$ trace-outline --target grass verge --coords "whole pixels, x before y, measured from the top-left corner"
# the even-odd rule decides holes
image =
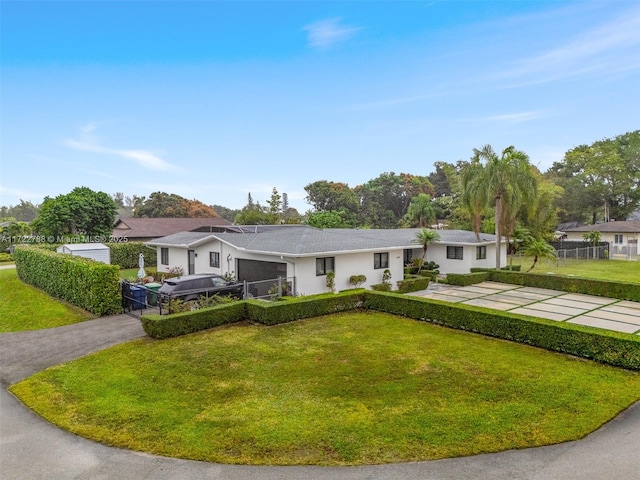
[[[65,365],[46,370],[12,387],[12,392],[41,415],[67,430],[108,444],[168,456],[224,463],[351,465],[412,461],[469,455],[552,444],[584,437],[640,398],[640,374],[524,346],[376,312],[349,312],[276,326],[234,325],[163,341],[142,339],[93,354]]]
[[[52,298],[47,294],[38,289],[26,284],[19,280],[15,269],[1,269],[0,274],[0,333],[42,329],[56,327],[80,322],[96,317],[90,313],[76,307]]]
[[[606,279],[610,281],[631,282],[640,283],[640,261],[614,260],[592,260],[584,261],[568,260],[563,264],[556,265],[556,261],[541,260],[531,272],[541,274],[549,272],[561,275],[573,275],[586,278],[601,279]],[[534,261],[528,257],[521,260],[523,272],[527,271]],[[515,259],[513,264],[518,265],[520,259]],[[509,264],[509,260],[507,260],[507,267]]]

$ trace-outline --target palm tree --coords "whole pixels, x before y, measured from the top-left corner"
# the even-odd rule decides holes
[[[439,240],[440,237],[437,231],[423,228],[416,234],[415,240],[414,238],[413,243],[417,243],[421,245],[423,250],[422,262],[421,263],[418,272],[420,272],[424,263],[427,251],[429,245],[435,241]]]
[[[500,269],[502,236],[506,237],[508,241],[515,224],[515,218],[519,207],[535,197],[537,182],[527,155],[511,146],[504,149],[499,157],[489,144],[479,150],[474,148],[474,156],[465,169],[462,176],[463,198],[467,197],[465,204],[479,204],[485,206],[492,204],[495,208],[496,268]],[[479,229],[479,222],[474,222],[474,229],[478,235]]]
[[[540,258],[544,258],[552,260],[555,260],[557,255],[556,250],[549,244],[546,241],[538,239],[531,239],[525,244],[524,249],[524,254],[533,257],[533,263],[531,267],[527,271],[527,272],[531,271],[536,265]]]
[[[410,225],[411,226],[415,226],[423,228],[434,223],[436,219],[435,212],[430,195],[422,193],[412,198],[405,217]]]
[[[590,242],[592,244],[593,248],[593,258],[597,258],[597,246],[600,241],[601,237],[601,233],[597,230],[593,230],[583,234],[583,238],[586,242]]]

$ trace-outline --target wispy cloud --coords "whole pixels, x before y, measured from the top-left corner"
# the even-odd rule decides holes
[[[45,196],[40,193],[30,191],[22,189],[7,187],[0,185],[0,198],[5,195],[16,197],[26,201],[37,201],[41,200]],[[1,202],[1,204],[6,205],[4,201]]]
[[[486,117],[483,120],[513,124],[522,123],[549,117],[549,113],[544,111],[529,111],[527,112],[522,112],[505,114],[497,115]]]
[[[348,40],[354,36],[356,32],[362,29],[363,27],[344,25],[341,18],[333,18],[318,21],[307,25],[303,28],[307,33],[307,42],[310,47],[321,50],[325,50],[330,48],[337,44]]]
[[[130,149],[122,149],[112,148],[104,146],[94,137],[93,133],[97,128],[97,124],[92,122],[80,128],[81,140],[65,140],[65,145],[72,149],[89,152],[118,156],[125,159],[134,161],[146,169],[160,171],[167,171],[174,170],[177,168],[157,155],[147,150]]]
[[[624,15],[602,25],[586,33],[563,45],[540,54],[523,60],[506,73],[506,76],[514,78],[525,78],[532,82],[538,83],[568,77],[583,75],[598,71],[609,72],[632,68],[638,68],[637,48],[640,44],[640,9],[635,8],[629,11]]]

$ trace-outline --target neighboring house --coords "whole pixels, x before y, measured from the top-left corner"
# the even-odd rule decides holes
[[[238,281],[254,281],[296,277],[296,294],[313,294],[326,292],[326,274],[334,270],[336,291],[352,288],[348,278],[353,275],[365,275],[367,279],[363,287],[382,282],[383,271],[390,269],[392,285],[403,278],[405,265],[413,259],[422,257],[422,247],[414,242],[419,229],[320,229],[299,225],[230,227],[228,232],[182,232],[147,242],[148,246],[157,247],[158,273],[179,267],[186,273],[213,273],[234,275]],[[479,241],[473,232],[454,230],[439,230],[440,240],[429,246],[426,261],[434,261],[439,264],[441,273],[468,273],[472,267],[495,267],[495,236],[481,233]],[[502,248],[502,264],[506,263],[506,248]]]
[[[173,234],[186,231],[208,232],[215,231],[232,224],[227,220],[219,217],[201,218],[132,218],[121,218],[116,220],[112,236],[117,240],[126,238],[129,241],[147,241]]]
[[[612,257],[619,256],[627,258],[632,257],[637,257],[638,253],[638,240],[640,237],[640,221],[616,221],[612,222],[581,226],[570,228],[563,230],[564,235],[564,240],[573,241],[584,241],[583,235],[592,231],[598,231],[601,235],[600,241],[609,243],[610,253]]]

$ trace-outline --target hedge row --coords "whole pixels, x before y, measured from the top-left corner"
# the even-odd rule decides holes
[[[569,354],[629,369],[640,370],[640,338],[632,335],[531,317],[483,308],[418,297],[409,298],[387,293],[369,292],[365,298],[364,308],[435,323],[444,326],[477,333]]]
[[[139,264],[139,254],[143,253],[144,256],[145,266],[154,267],[157,265],[157,260],[156,249],[145,246],[143,242],[112,242],[104,244],[110,248],[111,256],[111,263],[117,265],[122,269],[137,268]]]
[[[623,300],[640,301],[640,284],[636,283],[590,279],[579,277],[560,275],[539,274],[492,270],[488,272],[490,281],[557,290],[572,293],[576,293],[614,298]]]
[[[142,315],[141,320],[142,326],[147,335],[154,338],[161,339],[174,337],[244,320],[247,318],[245,302],[233,302],[192,311],[167,315]]]
[[[14,253],[18,277],[24,282],[37,287],[58,298],[80,307],[99,316],[117,313],[121,311],[121,296],[119,270],[117,265],[109,265],[86,258],[53,252],[46,249],[33,246],[17,246]]]
[[[475,273],[463,274],[455,274],[451,273],[446,275],[446,283],[451,285],[462,286],[467,286],[483,282],[489,280],[490,276],[489,272],[473,272]]]
[[[430,281],[430,277],[421,275],[415,275],[417,276],[412,276],[403,280],[397,281],[398,291],[400,293],[406,293],[418,291],[425,290],[427,289]]]
[[[337,312],[354,310],[362,306],[365,289],[356,289],[335,294],[324,294],[315,296],[290,298],[286,301],[270,302],[255,299],[239,301],[193,311],[166,315],[142,315],[141,320],[145,333],[154,338],[167,338],[244,320],[254,321],[267,325],[274,325]]]
[[[240,301],[197,311],[165,316],[147,315],[142,317],[143,328],[148,335],[157,338],[166,338],[243,320],[249,320],[272,325],[338,312],[364,308],[429,322],[449,327],[521,343],[569,354],[628,369],[640,370],[640,338],[636,336],[573,324],[569,324],[466,305],[456,304],[418,297],[409,297],[395,293],[356,290],[356,291],[297,298],[284,302],[267,302],[256,300]]]

